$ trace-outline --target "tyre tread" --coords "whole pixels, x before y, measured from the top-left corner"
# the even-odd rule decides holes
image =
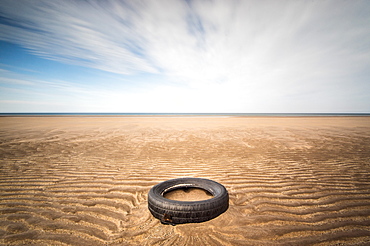
[[[181,178],[166,181],[156,185],[149,191],[148,198],[148,207],[150,211],[155,218],[160,219],[164,223],[164,218],[169,217],[167,218],[171,223],[169,224],[196,223],[203,222],[215,218],[227,210],[229,205],[229,197],[226,188],[217,182],[211,180],[196,178]],[[162,194],[167,190],[171,190],[181,188],[186,188],[189,187],[194,187],[206,190],[213,194],[213,198],[206,200],[190,202],[184,201],[177,201],[164,198]]]

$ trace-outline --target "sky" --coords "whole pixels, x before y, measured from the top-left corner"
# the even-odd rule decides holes
[[[104,1],[72,0],[51,1],[47,0],[0,0],[0,112],[61,112],[150,113],[370,113],[370,1],[348,0],[304,0],[274,1],[263,0],[247,1],[221,0],[217,1],[205,0],[134,0],[130,1],[108,0]]]

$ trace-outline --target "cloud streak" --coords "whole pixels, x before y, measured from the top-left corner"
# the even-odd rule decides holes
[[[3,0],[0,9],[0,13],[2,17],[0,39],[5,41],[14,42],[26,48],[32,53],[41,57],[70,64],[88,67],[118,74],[127,75],[147,73],[164,75],[175,87],[180,82],[182,90],[199,98],[199,104],[206,93],[214,103],[224,96],[234,105],[224,109],[239,111],[252,110],[251,107],[238,105],[253,105],[257,111],[272,111],[269,108],[279,105],[276,110],[282,111],[289,103],[290,98],[305,97],[301,105],[306,104],[310,97],[323,103],[328,100],[333,104],[347,96],[340,93],[354,87],[350,96],[369,97],[361,93],[370,86],[356,78],[370,76],[366,69],[370,66],[369,30],[370,18],[368,14],[370,10],[370,4],[365,1],[186,1],[57,1],[9,1]],[[173,87],[167,92],[178,93],[179,88]],[[335,110],[332,105],[327,110]]]
[[[116,15],[120,13],[124,16],[130,15],[130,11],[123,7],[117,8],[110,6],[115,11],[110,11],[108,6],[99,5],[98,3],[91,3],[79,1],[74,2],[66,1],[57,2],[43,1],[16,1],[9,1],[4,3],[2,9],[2,13],[8,20],[8,25],[1,25],[2,33],[1,38],[4,40],[18,43],[31,51],[35,54],[46,58],[68,63],[90,67],[112,72],[125,74],[139,71],[148,72],[156,72],[155,68],[149,65],[147,60],[138,56],[137,52],[133,44],[139,43],[140,39],[137,35],[132,34],[132,29],[125,24],[125,20]]]

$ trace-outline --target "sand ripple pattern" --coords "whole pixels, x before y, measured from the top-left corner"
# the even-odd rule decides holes
[[[0,118],[0,243],[6,245],[219,245],[370,245],[370,117],[324,118],[164,118],[67,118]],[[147,193],[152,186],[167,179],[189,176],[212,179],[221,183],[228,189],[230,196],[230,208],[226,213],[208,222],[173,226],[162,225],[152,217],[147,208]]]

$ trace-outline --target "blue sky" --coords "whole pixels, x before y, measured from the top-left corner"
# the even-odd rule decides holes
[[[232,1],[178,1],[174,0],[140,1],[93,1],[1,0],[0,9],[0,112],[116,112],[243,113],[338,113],[343,112],[370,113],[370,1]]]

